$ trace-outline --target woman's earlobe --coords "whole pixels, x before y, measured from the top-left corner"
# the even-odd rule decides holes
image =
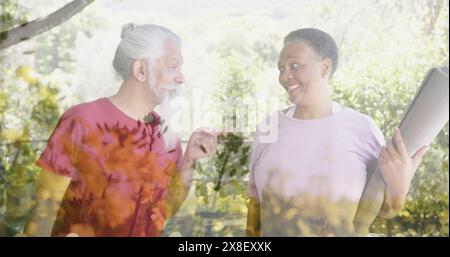
[[[328,79],[330,77],[331,73],[330,73],[332,66],[331,61],[329,59],[325,59],[323,63],[323,64],[325,67],[325,68],[322,73],[322,77],[326,79]]]

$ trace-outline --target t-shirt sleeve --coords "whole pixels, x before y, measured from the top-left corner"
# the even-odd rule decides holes
[[[247,188],[247,191],[250,197],[255,198],[259,201],[260,201],[257,187],[255,178],[256,168],[258,164],[261,159],[261,157],[263,146],[260,141],[260,134],[259,129],[257,129],[253,136],[253,140],[250,159],[249,168],[249,180]]]
[[[367,146],[368,152],[366,162],[366,166],[367,172],[369,172],[373,169],[376,164],[377,163],[379,154],[381,150],[385,145],[385,140],[382,132],[376,124],[375,122],[372,118],[368,117],[368,122],[369,134],[367,143],[368,147]]]
[[[37,160],[36,165],[48,171],[64,176],[73,178],[76,172],[77,154],[82,146],[82,137],[83,131],[77,114],[74,109],[68,109],[61,117],[47,142],[47,144],[38,160]]]
[[[269,115],[259,124],[253,137],[253,141],[250,159],[249,168],[249,182],[247,188],[247,192],[249,196],[255,198],[259,201],[261,200],[259,196],[258,191],[263,189],[257,187],[256,178],[256,171],[259,164],[264,157],[268,150],[270,145],[273,141],[273,136],[269,136],[267,133],[273,129],[269,124],[279,124],[275,121],[277,120],[278,112],[276,112]]]
[[[176,165],[178,170],[181,171],[184,159],[184,156],[182,147],[181,140],[178,140],[177,144],[176,145]]]
[[[251,152],[249,167],[249,180],[247,188],[247,191],[250,197],[255,198],[259,200],[259,198],[256,186],[255,177],[255,169],[259,154],[258,151],[258,143],[256,139],[258,137],[257,132],[256,132],[253,137],[252,151]]]

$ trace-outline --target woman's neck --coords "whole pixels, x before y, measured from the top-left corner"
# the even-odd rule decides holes
[[[293,117],[297,119],[301,119],[305,120],[312,119],[318,119],[323,118],[329,116],[333,114],[332,103],[331,99],[327,96],[324,96],[323,98],[315,101],[311,104],[306,104],[304,105],[300,104],[296,104],[296,109],[294,113]]]

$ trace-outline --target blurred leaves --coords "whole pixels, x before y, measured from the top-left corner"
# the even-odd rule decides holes
[[[302,10],[292,1],[282,9],[255,10],[254,16],[238,13],[222,19],[213,12],[211,17],[201,18],[195,30],[184,30],[183,38],[207,40],[205,49],[215,62],[206,64],[217,70],[215,76],[218,80],[213,103],[224,107],[224,116],[232,119],[233,125],[243,121],[244,127],[253,130],[257,126],[248,117],[235,111],[238,104],[245,105],[250,109],[256,108],[252,102],[244,101],[247,96],[251,98],[261,91],[270,88],[271,96],[280,96],[280,103],[287,99],[280,88],[275,86],[277,78],[276,63],[283,36],[291,30],[307,26],[315,26],[331,32],[340,44],[340,65],[330,84],[332,99],[372,117],[383,132],[386,138],[390,138],[419,84],[430,67],[449,64],[448,1],[440,0],[411,1],[407,0],[395,1],[383,0],[364,3],[362,7],[355,1],[301,1]],[[38,173],[33,164],[45,143],[40,141],[48,138],[62,110],[61,96],[59,90],[65,86],[55,81],[45,81],[55,71],[61,71],[70,87],[77,57],[76,40],[80,35],[90,38],[102,24],[88,17],[95,15],[94,9],[85,16],[79,16],[29,42],[30,47],[19,53],[0,53],[0,61],[5,61],[0,68],[0,216],[5,212],[7,187],[20,187],[34,181]],[[243,219],[245,224],[247,194],[246,189],[250,145],[248,133],[235,133],[221,137],[217,154],[211,160],[200,163],[196,172],[198,178],[195,182],[196,209],[193,215],[181,217],[176,224],[169,224],[166,229],[190,230],[192,235],[203,236],[208,225],[218,235],[242,235],[242,227],[233,227],[230,221]],[[449,128],[447,124],[431,146],[414,178],[405,208],[398,216],[390,220],[377,219],[372,226],[372,232],[393,236],[448,236]],[[0,5],[0,31],[25,22],[30,14],[30,9],[17,0],[3,0]],[[27,190],[14,189],[12,195],[20,200],[19,192],[26,194]],[[10,202],[27,210],[27,203],[13,200]],[[93,58],[92,69],[104,69]],[[227,105],[225,97],[233,98],[233,105]],[[295,217],[295,212],[288,210],[285,215]],[[221,221],[216,225],[205,216]],[[185,24],[189,27],[191,20],[186,20]],[[206,37],[197,36],[205,31]],[[65,91],[63,96],[72,99]],[[230,28],[226,32],[220,28]],[[208,212],[218,214],[208,216]],[[298,224],[304,229],[304,224]]]

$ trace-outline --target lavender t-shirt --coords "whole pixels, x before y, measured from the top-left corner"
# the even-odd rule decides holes
[[[382,133],[375,123],[369,116],[362,114],[347,107],[343,107],[339,112],[321,119],[305,120],[294,119],[282,111],[274,113],[277,124],[274,128],[278,129],[276,141],[269,143],[262,143],[260,128],[255,132],[250,168],[249,194],[261,202],[261,232],[263,236],[309,236],[350,235],[354,233],[352,221],[358,205],[359,200],[365,184],[368,170],[375,164],[384,141]]]

